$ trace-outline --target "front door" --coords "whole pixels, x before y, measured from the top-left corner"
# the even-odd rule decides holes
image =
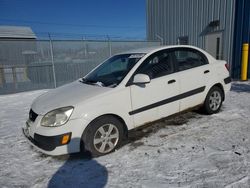
[[[179,81],[177,76],[174,72],[174,68],[173,64],[172,55],[165,50],[155,53],[146,59],[136,71],[134,75],[139,73],[142,74],[146,74],[150,77],[151,81],[150,83],[141,85],[136,85],[134,84],[130,86],[131,97],[132,107],[132,111],[128,113],[133,116],[135,127],[142,125],[146,123],[151,122],[174,113],[179,112],[179,101],[172,101],[173,97],[179,94]]]

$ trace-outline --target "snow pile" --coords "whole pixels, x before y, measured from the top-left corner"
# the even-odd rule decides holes
[[[28,116],[28,111],[33,99],[47,91],[38,91],[28,92],[10,95],[4,95],[0,96],[0,104],[1,108],[0,115],[0,183],[1,187],[112,187],[233,187],[250,187],[250,82],[241,83],[236,81],[233,85],[232,90],[228,95],[221,112],[211,116],[202,115],[195,112],[189,112],[173,118],[157,123],[153,126],[134,133],[127,144],[114,153],[95,159],[87,159],[79,155],[55,157],[50,157],[42,154],[33,149],[26,141],[21,132],[21,128],[24,124]]]

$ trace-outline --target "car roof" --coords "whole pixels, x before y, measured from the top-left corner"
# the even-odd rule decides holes
[[[168,45],[166,46],[155,46],[143,48],[135,49],[130,50],[123,53],[121,54],[130,53],[144,53],[148,54],[149,53],[160,50],[173,48],[180,47],[190,48],[195,49],[199,49],[200,51],[200,49],[194,46],[188,45]]]

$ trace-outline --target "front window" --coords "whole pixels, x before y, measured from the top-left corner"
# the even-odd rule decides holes
[[[146,74],[151,78],[149,79],[154,79],[160,77],[168,75],[174,72],[173,61],[170,53],[166,50],[161,50],[163,51],[156,52],[156,53],[152,55],[143,62],[136,72],[136,74],[140,73],[141,74]]]
[[[104,87],[116,87],[124,78],[127,74],[133,67],[145,54],[126,54],[116,55],[110,58],[102,64],[96,69],[92,72],[82,79],[82,82],[87,84],[103,86]]]

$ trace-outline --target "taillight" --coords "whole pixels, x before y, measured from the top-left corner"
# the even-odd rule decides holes
[[[225,66],[228,71],[229,71],[230,67],[229,69],[229,65],[230,64],[226,63]]]

